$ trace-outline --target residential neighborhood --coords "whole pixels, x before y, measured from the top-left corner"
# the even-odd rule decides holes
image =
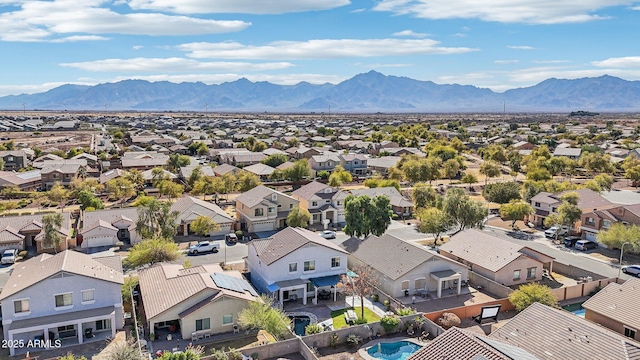
[[[185,113],[42,116],[41,122],[16,113],[0,116],[12,128],[0,142],[0,276],[3,340],[9,345],[0,350],[0,357],[54,359],[69,354],[106,359],[120,349],[131,349],[144,358],[164,358],[186,352],[204,359],[239,356],[269,359],[371,359],[378,347],[412,347],[407,359],[543,359],[564,358],[633,359],[640,355],[636,302],[640,279],[640,158],[640,120],[616,116],[513,115],[512,119],[497,115],[359,115],[191,114]],[[412,345],[393,345],[398,337]]]

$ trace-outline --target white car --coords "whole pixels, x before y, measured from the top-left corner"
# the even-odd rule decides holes
[[[544,232],[546,237],[549,238],[553,238],[557,235],[558,236],[563,236],[568,234],[568,227],[557,227],[555,226],[548,229]]]
[[[16,260],[18,255],[18,250],[14,249],[9,249],[11,250],[6,250],[3,252],[1,260],[0,259],[1,264],[11,264],[15,263]]]
[[[196,244],[197,245],[190,246],[189,251],[188,249],[189,254],[196,254],[214,251],[217,252],[221,246],[217,243],[207,241],[203,241]]]
[[[628,266],[623,266],[622,268],[622,272],[625,272],[623,273],[633,275],[639,277],[640,277],[640,265],[632,265]]]
[[[325,230],[321,232],[320,235],[321,236],[326,239],[335,239],[336,237],[336,233],[333,231],[329,230]]]

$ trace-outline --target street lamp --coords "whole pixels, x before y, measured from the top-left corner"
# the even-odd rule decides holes
[[[618,277],[619,279],[621,275],[622,263],[623,256],[624,246],[630,244],[628,241],[624,243],[623,243],[621,247],[620,257],[619,264],[619,268]]]

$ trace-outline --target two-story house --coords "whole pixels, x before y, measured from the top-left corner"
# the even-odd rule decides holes
[[[290,196],[267,187],[262,184],[240,195],[236,199],[236,219],[240,224],[240,228],[249,232],[273,231],[286,226],[286,219],[290,211],[295,207],[299,206],[299,201]]]
[[[372,188],[351,190],[351,192],[354,196],[365,195],[370,197],[385,196],[389,198],[393,213],[402,218],[409,217],[413,214],[413,203],[404,197],[402,195],[395,187],[383,187],[381,188]]]
[[[57,339],[64,345],[82,344],[91,341],[104,341],[115,336],[115,330],[123,328],[123,317],[121,287],[124,282],[120,256],[94,257],[74,251],[67,250],[54,255],[44,254],[21,263],[15,267],[0,295],[4,338],[10,344],[22,341],[26,344],[35,339],[43,340],[45,344],[54,345]],[[9,351],[12,356],[18,352],[39,351],[44,349],[9,346]]]
[[[41,170],[40,169],[41,179],[41,185],[43,189],[51,189],[55,183],[59,182],[64,186],[69,186],[73,180],[77,178],[82,171],[86,172],[88,168],[86,164],[86,160],[72,160],[55,161],[45,161]]]
[[[337,153],[326,152],[321,155],[315,155],[310,157],[308,162],[310,167],[312,171],[313,176],[317,176],[318,172],[323,171],[333,172],[336,166],[341,164],[341,160]]]
[[[338,156],[344,169],[354,175],[363,175],[367,174],[368,170],[367,163],[368,157],[363,154],[342,154]]]
[[[26,152],[22,150],[8,150],[6,151],[0,151],[0,156],[4,163],[4,170],[18,170],[22,168],[26,168],[28,164],[27,162],[28,160]]]
[[[307,304],[308,298],[313,298],[317,302],[318,292],[322,290],[331,292],[335,300],[337,285],[341,280],[341,276],[347,272],[347,252],[343,249],[317,234],[305,229],[288,227],[266,239],[256,239],[249,243],[248,250],[247,265],[251,274],[251,283],[263,294],[273,294],[280,303],[302,299],[302,304]]]
[[[309,211],[311,215],[309,225],[319,224],[323,225],[325,229],[331,224],[340,224],[345,222],[344,199],[349,195],[338,188],[333,188],[321,183],[313,181],[291,193],[292,197],[300,202],[300,207]]]
[[[633,205],[623,205],[613,206],[597,209],[590,211],[584,211],[581,217],[580,224],[580,229],[585,239],[593,241],[596,241],[597,234],[601,231],[606,231],[615,223],[621,223],[627,225],[640,225],[640,204]]]
[[[137,151],[133,152],[125,152],[120,159],[121,167],[126,170],[130,170],[134,169],[142,171],[146,170],[150,170],[158,166],[162,167],[166,166],[167,162],[169,159],[168,155],[156,152],[157,151]]]
[[[179,264],[160,263],[141,271],[139,279],[140,291],[144,313],[143,323],[149,332],[157,336],[166,335],[172,325],[179,324],[179,329],[182,339],[192,341],[208,337],[212,334],[230,332],[237,328],[238,314],[253,301],[261,301],[257,293],[238,271],[225,271],[217,264],[202,265],[186,268]]]
[[[557,193],[541,192],[531,198],[530,203],[534,209],[534,213],[529,216],[529,221],[539,226],[544,224],[544,220],[550,213],[555,213],[562,202],[561,198],[563,194],[570,192],[574,192],[578,194],[578,202],[577,206],[584,212],[598,209],[611,207],[613,203],[594,191],[589,189],[579,189]]]

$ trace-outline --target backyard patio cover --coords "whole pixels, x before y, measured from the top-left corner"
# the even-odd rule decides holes
[[[326,276],[315,278],[310,279],[314,286],[318,287],[333,286],[337,284],[341,281],[342,276],[340,275],[329,275],[331,276]]]

